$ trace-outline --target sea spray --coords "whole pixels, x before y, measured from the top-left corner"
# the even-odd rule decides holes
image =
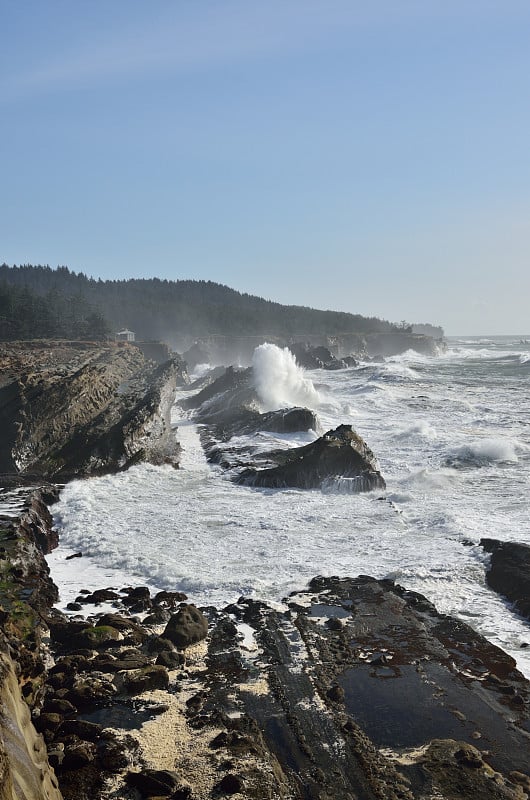
[[[297,363],[291,351],[287,348],[282,349],[275,345],[266,342],[255,349],[252,359],[255,387],[262,405],[262,411],[272,411],[291,406],[302,406],[314,409],[320,404],[320,398],[311,381],[305,377],[304,371]]]
[[[407,363],[416,373],[416,379],[390,382],[369,380],[381,363],[367,364],[361,369],[306,372],[320,392],[319,419],[324,432],[342,423],[354,425],[376,454],[388,487],[385,502],[378,493],[352,494],[345,483],[318,490],[258,490],[233,484],[218,466],[208,464],[201,446],[200,432],[180,406],[174,408],[172,421],[183,450],[180,470],[141,464],[123,473],[67,484],[53,510],[61,544],[49,557],[53,577],[60,586],[62,607],[77,597],[80,587],[88,589],[141,583],[152,588],[185,591],[193,604],[223,607],[245,594],[275,604],[316,575],[393,577],[408,589],[424,594],[441,612],[458,616],[512,654],[525,674],[530,675],[528,627],[485,582],[485,562],[490,558],[478,544],[482,537],[530,544],[528,493],[530,478],[530,402],[528,365],[520,363],[519,355],[528,353],[528,345],[514,344],[512,336],[489,346],[482,340],[470,340],[463,354],[460,339],[441,357],[407,356]],[[251,456],[295,441],[295,435],[260,432],[246,438]],[[460,460],[465,446],[476,452],[469,465]],[[315,434],[296,434],[296,445],[307,443]],[[83,552],[83,558],[65,560],[73,552]],[[498,357],[512,351],[512,361]],[[194,390],[182,389],[179,398]]]

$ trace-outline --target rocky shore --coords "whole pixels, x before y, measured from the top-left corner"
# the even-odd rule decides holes
[[[370,578],[315,578],[307,589],[287,598],[282,609],[244,598],[223,609],[197,608],[178,592],[161,592],[153,596],[146,587],[105,587],[93,593],[81,591],[68,616],[52,608],[57,595],[35,536],[45,548],[54,543],[43,491],[12,493],[12,519],[2,521],[2,715],[0,725],[1,800],[96,800],[152,798],[291,798],[328,799],[499,798],[522,800],[530,793],[528,758],[530,735],[530,683],[517,671],[514,660],[463,623],[439,613],[426,599],[389,581]]]
[[[439,613],[427,599],[390,581],[369,577],[317,577],[275,608],[244,597],[224,608],[200,608],[177,590],[152,594],[146,586],[105,586],[91,592],[82,588],[66,614],[54,608],[58,596],[44,557],[56,544],[49,507],[57,497],[56,480],[125,468],[143,458],[178,463],[168,416],[177,383],[186,381],[184,365],[177,357],[156,365],[135,347],[70,343],[52,346],[3,346],[0,392],[2,470],[6,475],[0,497],[0,800],[140,800],[144,798],[207,800],[231,796],[239,800],[520,800],[530,797],[530,682],[519,672],[513,659],[463,623]],[[351,481],[353,491],[385,487],[373,453],[349,425],[321,433],[315,415],[304,407],[260,414],[248,370],[227,369],[207,377],[186,404],[202,425],[202,439],[208,458],[226,468],[234,481],[264,486],[319,486],[331,478]],[[528,548],[484,539],[482,544],[491,555],[490,585],[508,598],[522,615],[530,606]],[[280,452],[260,452],[233,444],[239,433],[255,430],[316,432],[313,444]]]

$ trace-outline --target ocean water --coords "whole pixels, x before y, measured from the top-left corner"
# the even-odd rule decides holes
[[[181,469],[140,465],[120,474],[68,483],[53,509],[61,545],[48,559],[64,605],[85,588],[146,584],[153,589],[174,589],[186,592],[193,603],[221,607],[245,594],[278,605],[289,592],[302,588],[314,574],[387,577],[426,596],[439,610],[462,619],[512,655],[523,672],[530,674],[530,628],[484,583],[488,557],[478,545],[481,536],[530,543],[529,507],[530,479],[530,344],[522,337],[449,339],[447,351],[430,358],[413,352],[344,370],[303,372],[286,353],[269,344],[259,349],[253,360],[263,410],[298,404],[301,398],[317,412],[321,432],[350,422],[375,452],[388,490],[355,495],[348,480],[332,480],[321,491],[263,490],[234,485],[220,468],[206,463],[196,425],[176,404],[172,412],[177,436],[184,449]],[[318,431],[290,436],[260,433],[243,443],[265,450],[272,446],[295,446],[315,439]],[[67,556],[80,550],[84,557],[66,561]]]

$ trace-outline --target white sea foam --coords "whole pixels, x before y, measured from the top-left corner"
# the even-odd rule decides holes
[[[272,411],[291,406],[304,406],[314,409],[318,408],[320,398],[311,381],[305,375],[304,371],[297,363],[291,351],[287,348],[282,349],[270,343],[265,343],[255,349],[252,359],[255,387],[261,401],[263,411]]]
[[[514,442],[509,440],[497,438],[491,438],[469,442],[459,447],[450,452],[448,456],[448,462],[456,465],[481,466],[488,463],[497,462],[501,463],[505,462],[514,463],[518,461],[518,457],[515,448]]]
[[[212,365],[208,363],[203,363],[195,365],[192,372],[190,375],[190,380],[196,380],[203,377],[212,369]]]
[[[525,367],[519,366],[521,383],[503,380],[506,363],[494,359],[505,343],[490,351],[490,358],[473,357],[473,344],[480,352],[485,346],[469,342],[470,356],[463,359],[454,351],[440,359],[406,356],[416,375],[390,384],[368,383],[370,374],[381,366],[325,373],[326,387],[317,410],[324,431],[346,422],[354,425],[376,455],[387,483],[387,493],[351,494],[337,481],[328,491],[258,490],[233,485],[219,468],[207,465],[195,426],[176,408],[177,437],[185,449],[180,470],[140,465],[118,475],[73,482],[66,487],[54,509],[61,539],[60,549],[50,557],[53,577],[60,582],[63,604],[74,597],[80,589],[134,583],[186,591],[193,602],[221,606],[246,594],[276,603],[317,574],[394,576],[402,585],[426,595],[443,613],[456,614],[516,657],[519,666],[530,676],[530,647],[522,650],[521,643],[530,642],[528,628],[484,582],[486,556],[478,544],[481,536],[530,543],[528,524],[528,491],[530,483],[530,404]],[[292,446],[308,439],[259,433],[245,440],[249,447]],[[304,381],[322,381],[322,371],[296,375]],[[291,385],[292,361],[279,378],[279,384]],[[65,561],[66,555],[81,550],[84,558]],[[282,391],[282,404],[293,404],[293,396]],[[467,465],[458,459],[467,454],[473,460]]]
[[[395,438],[403,440],[414,438],[437,439],[437,432],[433,425],[425,421],[420,421],[395,434]]]

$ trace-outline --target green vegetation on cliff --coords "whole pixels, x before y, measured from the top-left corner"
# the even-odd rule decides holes
[[[96,280],[62,266],[54,270],[47,266],[9,266],[3,263],[0,267],[0,337],[6,339],[40,336],[95,337],[103,334],[106,321],[113,331],[126,327],[134,330],[140,339],[162,339],[174,342],[184,336],[201,337],[216,334],[228,336],[273,335],[286,337],[319,334],[331,335],[349,332],[366,333],[380,333],[400,330],[399,326],[378,318],[333,311],[318,310],[300,306],[287,306],[258,297],[238,292],[226,286],[209,281],[184,280],[134,279],[115,281]],[[18,315],[11,311],[9,303],[17,305]],[[27,322],[33,318],[35,329]],[[57,328],[62,324],[64,333]]]
[[[70,295],[58,288],[52,287],[40,295],[30,282],[21,284],[8,282],[4,273],[0,279],[0,340],[8,340],[42,338],[88,339],[103,339],[110,331],[109,325],[80,292]]]

